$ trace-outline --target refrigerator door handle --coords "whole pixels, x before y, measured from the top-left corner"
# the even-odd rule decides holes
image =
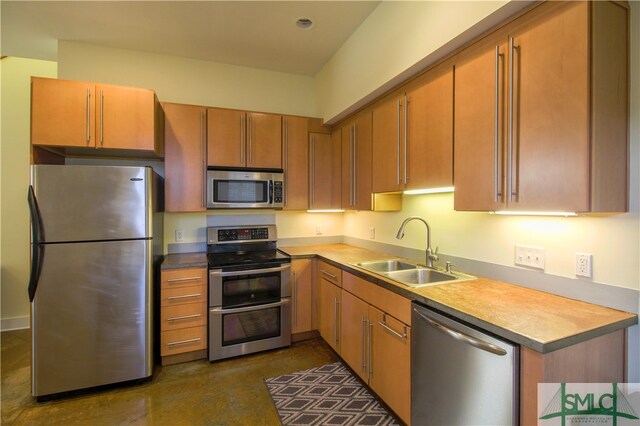
[[[28,291],[30,302],[33,302],[41,270],[43,255],[44,257],[44,246],[40,244],[44,240],[43,235],[43,229],[35,195],[33,188],[30,184],[28,195],[28,202],[31,216],[32,236],[32,249],[31,270],[28,288]]]

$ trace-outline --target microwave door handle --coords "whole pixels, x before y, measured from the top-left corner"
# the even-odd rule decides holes
[[[267,204],[273,204],[273,195],[274,187],[273,180],[269,180],[268,183],[267,200]]]

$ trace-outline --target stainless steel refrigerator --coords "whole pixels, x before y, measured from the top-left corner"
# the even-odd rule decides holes
[[[37,398],[93,387],[148,378],[153,374],[153,302],[154,260],[162,251],[162,179],[148,167],[83,166],[75,165],[34,165],[31,169],[31,184],[28,198],[31,214],[31,275],[29,285],[29,295],[31,303],[32,351],[32,394]]]

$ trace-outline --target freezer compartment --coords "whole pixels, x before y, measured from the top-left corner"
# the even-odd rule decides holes
[[[39,220],[40,231],[39,235],[32,234],[32,242],[43,243],[148,238],[153,237],[152,216],[154,208],[153,194],[161,192],[161,188],[153,188],[155,180],[152,169],[148,167],[96,166],[67,165],[33,165],[31,171],[31,182],[35,199],[32,205],[32,218]]]
[[[412,425],[517,425],[519,420],[518,408],[519,402],[519,346],[489,334],[417,303],[412,303],[412,379]]]
[[[32,393],[36,397],[149,377],[153,373],[152,344],[152,297],[151,240],[51,244],[43,245],[41,271],[32,305]]]

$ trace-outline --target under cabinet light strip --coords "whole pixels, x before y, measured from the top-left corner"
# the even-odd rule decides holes
[[[493,214],[500,215],[509,215],[530,216],[551,216],[574,217],[579,215],[575,212],[557,212],[535,211],[495,211],[489,213]]]
[[[409,190],[403,191],[403,194],[409,195],[428,194],[441,193],[454,192],[454,187],[442,187],[440,188],[421,189],[413,190]]]

